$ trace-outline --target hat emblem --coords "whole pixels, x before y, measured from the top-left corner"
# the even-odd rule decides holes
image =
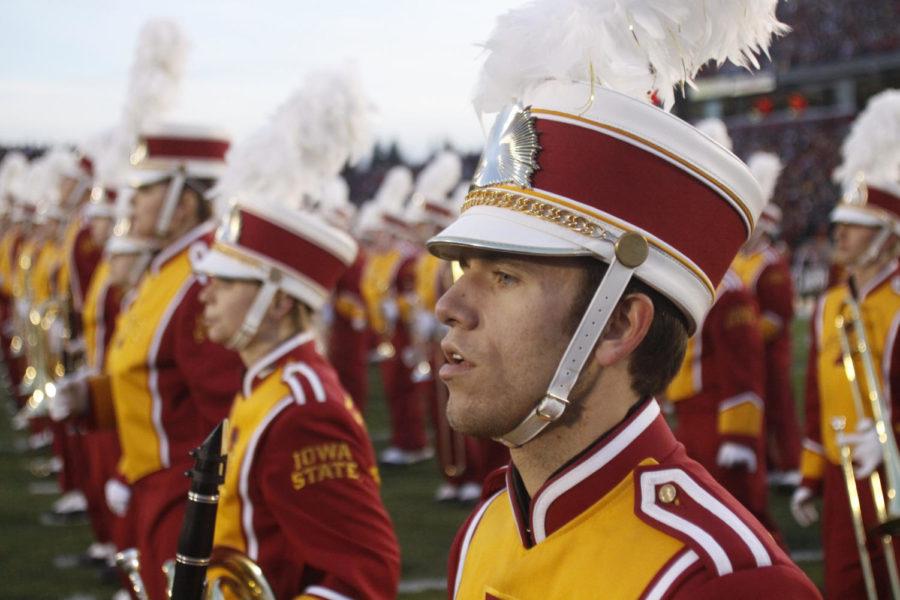
[[[235,204],[231,208],[227,217],[223,221],[216,232],[216,241],[233,244],[237,243],[239,239],[242,225],[242,220],[240,208]]]
[[[490,133],[472,183],[478,187],[498,184],[511,183],[524,188],[532,188],[531,179],[535,171],[539,169],[536,157],[541,148],[538,141],[538,136],[530,110],[518,104],[513,104],[505,108],[498,116]]]
[[[864,206],[867,204],[868,196],[868,189],[865,180],[865,176],[860,171],[854,179],[854,187],[847,192],[845,203],[856,206]]]
[[[137,146],[129,157],[129,161],[132,166],[137,166],[147,157],[148,153],[148,149],[146,143],[142,142]]]

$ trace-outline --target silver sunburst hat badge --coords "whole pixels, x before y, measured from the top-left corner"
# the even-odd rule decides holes
[[[473,185],[477,187],[507,183],[511,183],[524,188],[530,188],[532,175],[539,167],[536,158],[541,148],[538,141],[538,136],[530,110],[516,103],[506,107],[497,117],[489,135],[486,145],[473,178]]]
[[[844,201],[848,204],[855,206],[864,206],[867,204],[868,196],[868,191],[865,176],[862,172],[858,172],[854,178],[854,185],[852,189],[848,191]]]

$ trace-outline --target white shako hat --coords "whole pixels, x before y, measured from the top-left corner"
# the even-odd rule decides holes
[[[351,236],[326,221],[323,215],[302,207],[321,193],[323,183],[337,176],[348,161],[355,162],[372,148],[371,120],[372,106],[365,95],[353,71],[317,72],[307,77],[304,86],[276,111],[270,122],[229,153],[227,171],[212,193],[231,201],[231,208],[217,231],[213,245],[194,265],[194,270],[210,276],[257,280],[263,284],[237,333],[226,345],[239,350],[252,340],[276,292],[281,290],[317,311],[327,302],[340,277],[357,257],[357,245]]]
[[[775,153],[759,151],[752,154],[749,158],[747,164],[752,174],[759,184],[763,194],[765,205],[760,215],[757,225],[758,230],[771,236],[777,235],[781,226],[782,212],[779,206],[773,202],[775,188],[783,168],[780,158]]]
[[[357,213],[357,207],[350,200],[350,188],[343,176],[339,175],[323,182],[320,187],[317,209],[328,223],[344,231],[350,231],[353,220]]]
[[[498,112],[460,218],[428,242],[431,253],[453,260],[461,247],[543,256],[594,256],[610,265],[551,381],[546,394],[520,425],[499,439],[513,448],[529,441],[564,413],[570,392],[614,308],[633,275],[660,292],[681,309],[693,331],[714,301],[716,287],[754,226],[764,202],[758,183],[738,158],[687,123],[650,103],[656,97],[668,108],[674,103],[674,84],[692,78],[710,60],[756,65],[755,53],[764,52],[773,34],[787,30],[775,17],[776,0],[727,3],[689,0],[679,3],[679,12],[649,0],[636,0],[624,6],[593,0],[538,0],[500,18],[486,47],[488,54],[474,101],[478,112]]]
[[[876,237],[862,261],[870,263],[880,252],[882,247],[892,233],[900,235],[900,90],[888,89],[870,98],[865,110],[857,117],[841,148],[842,164],[834,171],[834,180],[842,185],[843,197],[831,214],[831,222],[863,225],[882,228],[880,234]]]
[[[462,162],[458,154],[448,150],[437,154],[433,160],[424,167],[417,177],[413,194],[410,203],[408,215],[408,220],[414,223],[427,223],[442,227],[448,226],[458,214],[453,207],[449,196],[460,179],[462,174]]]

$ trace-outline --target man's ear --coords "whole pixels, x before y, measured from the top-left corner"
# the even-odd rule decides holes
[[[603,367],[607,367],[617,363],[631,355],[647,334],[654,317],[654,307],[652,301],[646,294],[634,293],[623,298],[614,310],[602,336],[594,351],[594,360]]]
[[[291,297],[282,291],[278,291],[273,300],[269,310],[272,318],[278,320],[290,313],[295,304],[295,300]]]

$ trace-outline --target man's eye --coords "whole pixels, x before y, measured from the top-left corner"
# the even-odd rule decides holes
[[[502,285],[511,285],[517,282],[517,278],[509,274],[502,271],[494,271],[494,275],[496,279],[496,281]]]

